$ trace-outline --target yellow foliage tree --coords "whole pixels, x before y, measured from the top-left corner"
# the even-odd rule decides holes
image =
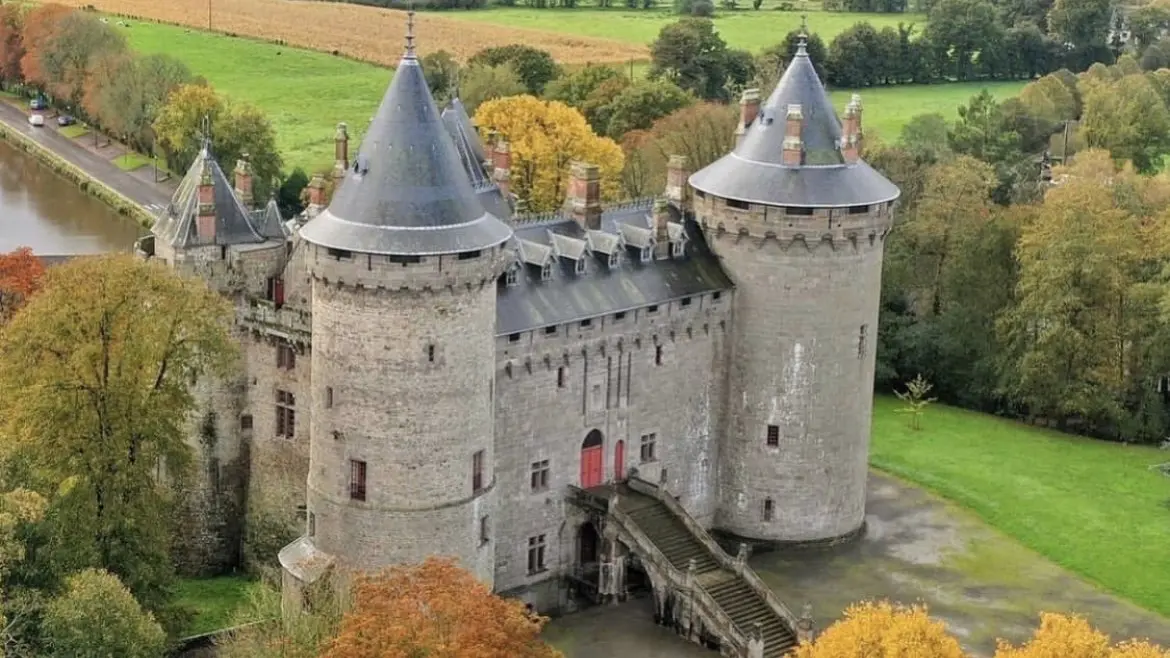
[[[791,654],[794,658],[963,658],[963,653],[957,641],[947,633],[944,623],[930,618],[924,606],[901,606],[882,601],[855,604],[846,610],[844,618],[827,628],[815,642],[801,645]]]
[[[476,110],[475,121],[481,130],[498,132],[508,140],[512,152],[511,189],[534,211],[548,211],[558,209],[565,199],[571,161],[583,161],[599,166],[603,199],[615,199],[619,194],[624,157],[620,146],[613,140],[596,135],[580,112],[562,102],[544,100],[528,95],[522,95],[486,101]]]
[[[1019,647],[1015,647],[1001,640],[994,658],[1170,658],[1170,654],[1160,647],[1144,641],[1126,641],[1111,647],[1109,637],[1091,626],[1086,619],[1078,616],[1053,613],[1041,613],[1041,626],[1035,631],[1031,640]]]

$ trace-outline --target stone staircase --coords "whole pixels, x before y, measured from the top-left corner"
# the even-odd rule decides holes
[[[692,573],[696,584],[707,592],[745,637],[760,635],[763,639],[763,657],[780,658],[797,645],[795,629],[751,586],[741,571],[750,568],[742,564],[740,573],[726,565],[727,557],[714,554],[712,549],[721,551],[708,536],[696,536],[698,531],[707,534],[692,523],[690,527],[679,515],[658,499],[622,486],[619,490],[619,507],[674,568],[684,573]]]

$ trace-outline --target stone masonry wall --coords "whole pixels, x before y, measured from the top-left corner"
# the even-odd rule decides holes
[[[720,449],[720,503],[715,525],[736,535],[770,541],[821,541],[857,531],[863,521],[883,247],[890,220],[889,203],[860,212],[818,210],[813,216],[786,216],[783,209],[754,206],[748,211],[728,207],[723,200],[708,196],[696,199],[696,212],[712,246],[736,284],[728,421]],[[769,426],[777,426],[777,446],[768,446]],[[771,500],[771,520],[765,518],[766,500]]]
[[[496,560],[496,589],[528,592],[523,596],[538,609],[548,609],[555,590],[540,585],[564,573],[576,563],[576,540],[580,515],[564,501],[567,485],[580,485],[580,451],[586,435],[595,428],[603,434],[605,480],[614,478],[616,442],[624,441],[625,469],[637,468],[643,477],[656,482],[665,469],[670,490],[681,497],[681,503],[704,524],[712,523],[717,499],[717,432],[722,422],[731,292],[724,291],[628,312],[620,318],[613,314],[593,318],[587,328],[577,322],[496,339],[496,391],[495,395],[498,509]],[[528,574],[528,539],[544,534],[546,571]],[[549,460],[548,488],[533,490],[531,483],[532,463]],[[640,462],[641,436],[656,434],[653,461]],[[661,366],[656,363],[658,344],[662,347]]]

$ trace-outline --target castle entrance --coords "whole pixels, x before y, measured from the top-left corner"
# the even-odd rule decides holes
[[[588,433],[582,444],[580,458],[580,486],[585,489],[601,485],[604,481],[604,467],[603,436],[599,430],[594,429]]]

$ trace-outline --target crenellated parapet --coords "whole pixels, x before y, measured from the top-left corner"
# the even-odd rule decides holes
[[[842,207],[816,208],[754,204],[700,193],[696,194],[695,205],[696,218],[709,241],[730,240],[737,242],[750,241],[762,246],[771,241],[785,251],[797,246],[812,250],[825,246],[835,251],[841,250],[864,251],[870,249],[881,249],[893,223],[893,201]]]
[[[313,280],[321,285],[360,288],[370,291],[409,292],[425,293],[447,289],[468,289],[493,286],[513,259],[511,252],[502,245],[452,254],[416,255],[372,254],[333,249],[306,243],[308,271]]]

